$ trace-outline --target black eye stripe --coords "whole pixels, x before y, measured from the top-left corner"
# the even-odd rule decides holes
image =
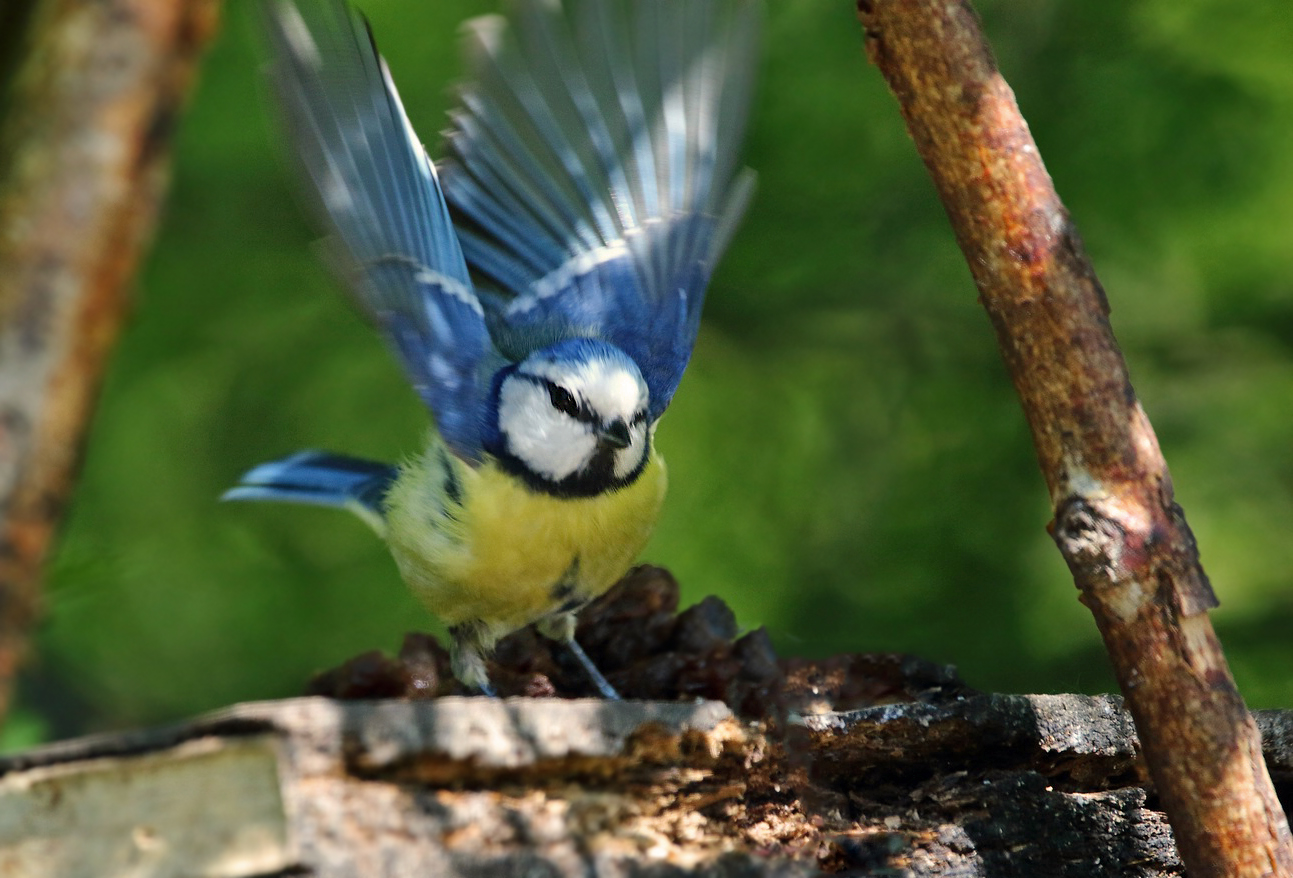
[[[547,388],[550,402],[553,408],[583,423],[596,424],[599,420],[595,414],[566,388],[549,379],[531,375],[520,375],[524,380]],[[634,425],[645,423],[648,416],[646,411],[639,411],[628,422]]]
[[[573,394],[567,389],[551,381],[545,381],[551,403],[554,408],[575,419],[586,422],[592,422],[594,419],[591,413],[577,401]]]

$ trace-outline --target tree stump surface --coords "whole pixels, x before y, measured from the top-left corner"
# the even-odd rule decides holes
[[[545,698],[342,701],[321,697],[243,704],[175,726],[71,740],[0,760],[0,876],[220,878],[423,876],[712,876],[724,878],[831,874],[893,876],[1165,876],[1182,874],[1169,827],[1146,783],[1132,722],[1118,697],[972,695],[791,717],[785,724],[740,720],[721,702],[609,702]],[[1259,712],[1269,766],[1282,792],[1293,787],[1293,713]]]

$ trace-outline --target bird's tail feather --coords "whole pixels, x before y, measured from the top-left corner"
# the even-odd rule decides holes
[[[396,466],[320,451],[302,451],[284,459],[260,464],[243,475],[237,485],[224,493],[220,500],[273,501],[327,506],[346,509],[357,515],[382,536],[386,530],[382,500],[399,471]]]

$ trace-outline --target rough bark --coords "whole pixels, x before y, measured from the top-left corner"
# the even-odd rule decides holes
[[[1026,414],[1055,511],[1051,531],[1099,628],[1144,744],[1150,772],[1178,836],[1183,858],[1194,876],[1293,874],[1293,839],[1260,757],[1260,738],[1233,681],[1207,613],[1216,603],[1150,423],[1138,402],[1108,320],[1109,304],[1005,80],[998,70],[970,4],[957,0],[859,0],[868,56],[886,78],[947,211],[997,335],[998,342]]]
[[[509,692],[542,697],[495,699],[462,696],[443,647],[426,634],[409,634],[396,657],[367,652],[316,678],[309,688],[338,695],[240,706],[176,727],[65,742],[0,760],[0,875],[159,878],[438,876],[797,876],[810,874],[1093,878],[1112,874],[1141,878],[1179,875],[1182,867],[1144,766],[1133,724],[1117,697],[986,695],[967,686],[952,669],[909,656],[855,653],[816,660],[777,657],[763,631],[740,633],[731,610],[712,597],[678,613],[678,585],[665,570],[642,566],[585,610],[581,636],[630,702],[582,699],[593,687],[550,641],[524,630],[501,643],[490,677]],[[1293,779],[1293,716],[1270,715],[1263,724],[1274,776],[1283,785]]]
[[[202,878],[370,878],[374,876],[759,876],[850,875],[1161,878],[1183,874],[1169,826],[1144,778],[1133,724],[1116,697],[978,695],[936,698],[805,717],[785,734],[734,717],[722,703],[607,703],[594,700],[446,698],[430,701],[341,702],[319,698],[241,705],[180,726],[68,742],[0,760],[0,875],[110,878],[114,875]],[[1284,784],[1293,776],[1293,715],[1272,712],[1261,717],[1272,770]]]
[[[86,425],[103,369],[126,308],[128,285],[153,228],[165,186],[168,150],[180,108],[191,84],[198,55],[214,29],[217,0],[46,0],[36,4],[23,42],[6,33],[5,50],[24,45],[5,104],[7,115],[0,133],[0,510],[0,717],[6,709],[12,680],[39,607],[39,573],[49,542],[67,500]],[[16,28],[27,6],[18,3],[5,18]]]

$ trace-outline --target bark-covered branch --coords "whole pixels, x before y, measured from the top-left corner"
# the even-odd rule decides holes
[[[1207,613],[1216,603],[1150,424],[1137,399],[1108,320],[1108,303],[1071,220],[1052,184],[1010,89],[998,70],[970,4],[956,0],[859,0],[868,53],[897,99],[911,135],[937,187],[993,325],[1028,420],[1056,515],[1050,529],[1104,638],[1145,748],[1148,763],[1192,876],[1293,874],[1293,841],[1260,756],[1260,738],[1233,681]]]
[[[35,7],[8,97],[0,142],[0,431],[0,693],[1,715],[39,603],[39,571],[52,533],[69,494],[82,436],[103,369],[126,308],[128,285],[151,234],[165,188],[168,151],[177,117],[191,84],[198,56],[214,29],[218,0],[46,0]]]

